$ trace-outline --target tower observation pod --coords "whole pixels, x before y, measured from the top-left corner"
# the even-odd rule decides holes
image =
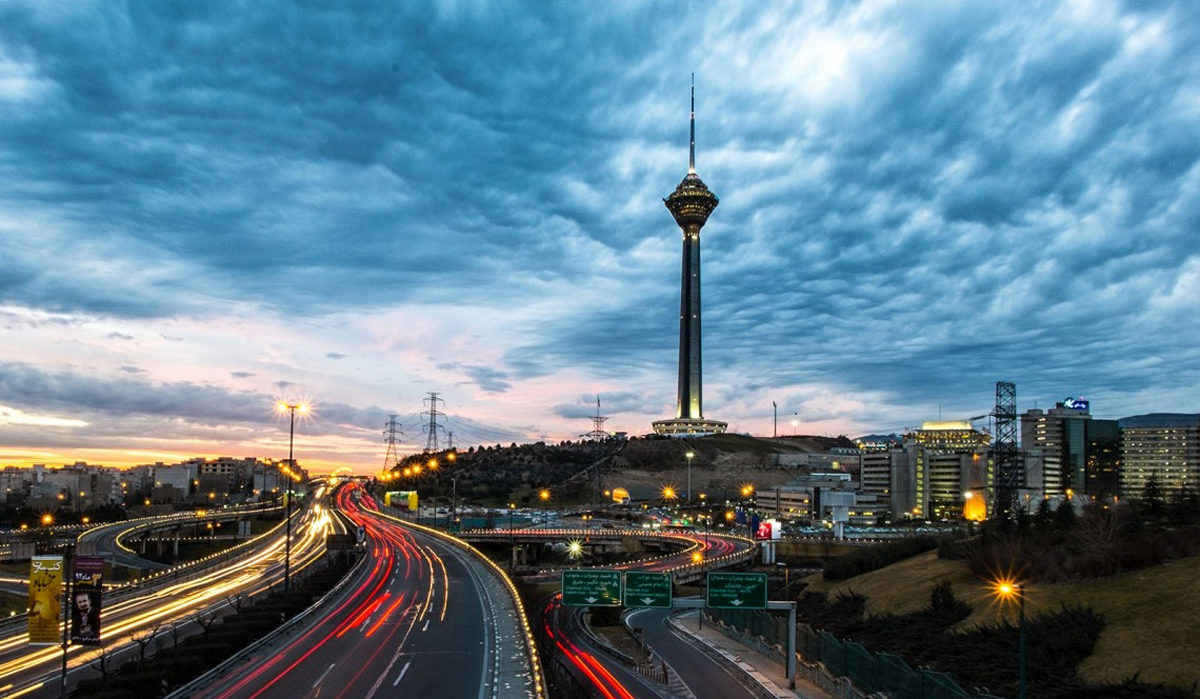
[[[695,171],[695,136],[694,83],[693,79],[691,102],[689,166],[687,174],[672,193],[663,200],[683,233],[677,403],[676,418],[653,422],[654,433],[665,435],[701,435],[726,432],[727,423],[703,418],[702,406],[701,299],[700,232],[719,202],[718,196],[711,192]]]

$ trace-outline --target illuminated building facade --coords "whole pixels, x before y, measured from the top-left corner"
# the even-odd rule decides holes
[[[690,153],[688,173],[664,202],[683,233],[677,403],[675,419],[655,421],[652,426],[656,434],[679,436],[724,433],[728,423],[704,418],[702,407],[700,231],[719,202],[718,197],[710,191],[695,171],[695,126],[693,85],[692,97]]]
[[[892,459],[892,464],[903,468],[893,468],[891,503],[893,517],[910,517],[916,519],[961,519],[967,492],[984,493],[984,501],[990,501],[994,479],[987,453],[991,435],[975,429],[968,421],[924,422],[921,428],[906,436],[904,444],[905,459]]]
[[[1026,490],[1036,497],[1055,497],[1072,492],[1102,499],[1117,494],[1120,462],[1118,421],[1093,419],[1089,411],[1089,403],[1081,399],[1068,398],[1046,411],[1035,409],[1026,412],[1020,417],[1022,449],[1033,458],[1027,458],[1027,463],[1036,465],[1040,461],[1040,470],[1031,467],[1026,470]]]
[[[1123,498],[1142,498],[1150,480],[1154,479],[1167,498],[1185,487],[1193,492],[1200,491],[1200,415],[1158,414],[1121,419],[1121,452],[1123,459],[1120,471],[1120,493]]]

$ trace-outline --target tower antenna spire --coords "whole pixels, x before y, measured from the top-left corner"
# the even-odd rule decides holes
[[[695,166],[695,86],[694,73],[692,73],[691,90],[690,134],[689,167],[688,173],[693,175],[696,171]]]

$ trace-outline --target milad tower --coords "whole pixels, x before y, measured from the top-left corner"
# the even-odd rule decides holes
[[[654,433],[675,436],[725,433],[728,423],[703,418],[702,406],[700,235],[709,216],[719,203],[718,197],[711,192],[695,172],[695,93],[693,80],[691,101],[689,166],[687,174],[673,192],[663,200],[683,233],[677,407],[675,418],[653,422]]]

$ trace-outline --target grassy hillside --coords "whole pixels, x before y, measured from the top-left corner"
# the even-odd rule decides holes
[[[1058,609],[1063,603],[1086,605],[1103,614],[1107,623],[1094,652],[1079,668],[1082,678],[1095,682],[1123,680],[1139,672],[1141,680],[1187,686],[1200,681],[1200,582],[1200,557],[1193,556],[1146,569],[1105,578],[1027,587],[1026,615],[1037,615],[1040,611]],[[986,585],[969,573],[964,562],[938,559],[936,552],[931,552],[845,581],[825,583],[819,574],[807,578],[809,589],[831,593],[850,590],[868,596],[867,614],[910,612],[927,606],[932,588],[944,579],[951,582],[956,596],[972,605],[974,612],[959,628],[1006,619],[1016,622],[1016,605],[996,603]]]

